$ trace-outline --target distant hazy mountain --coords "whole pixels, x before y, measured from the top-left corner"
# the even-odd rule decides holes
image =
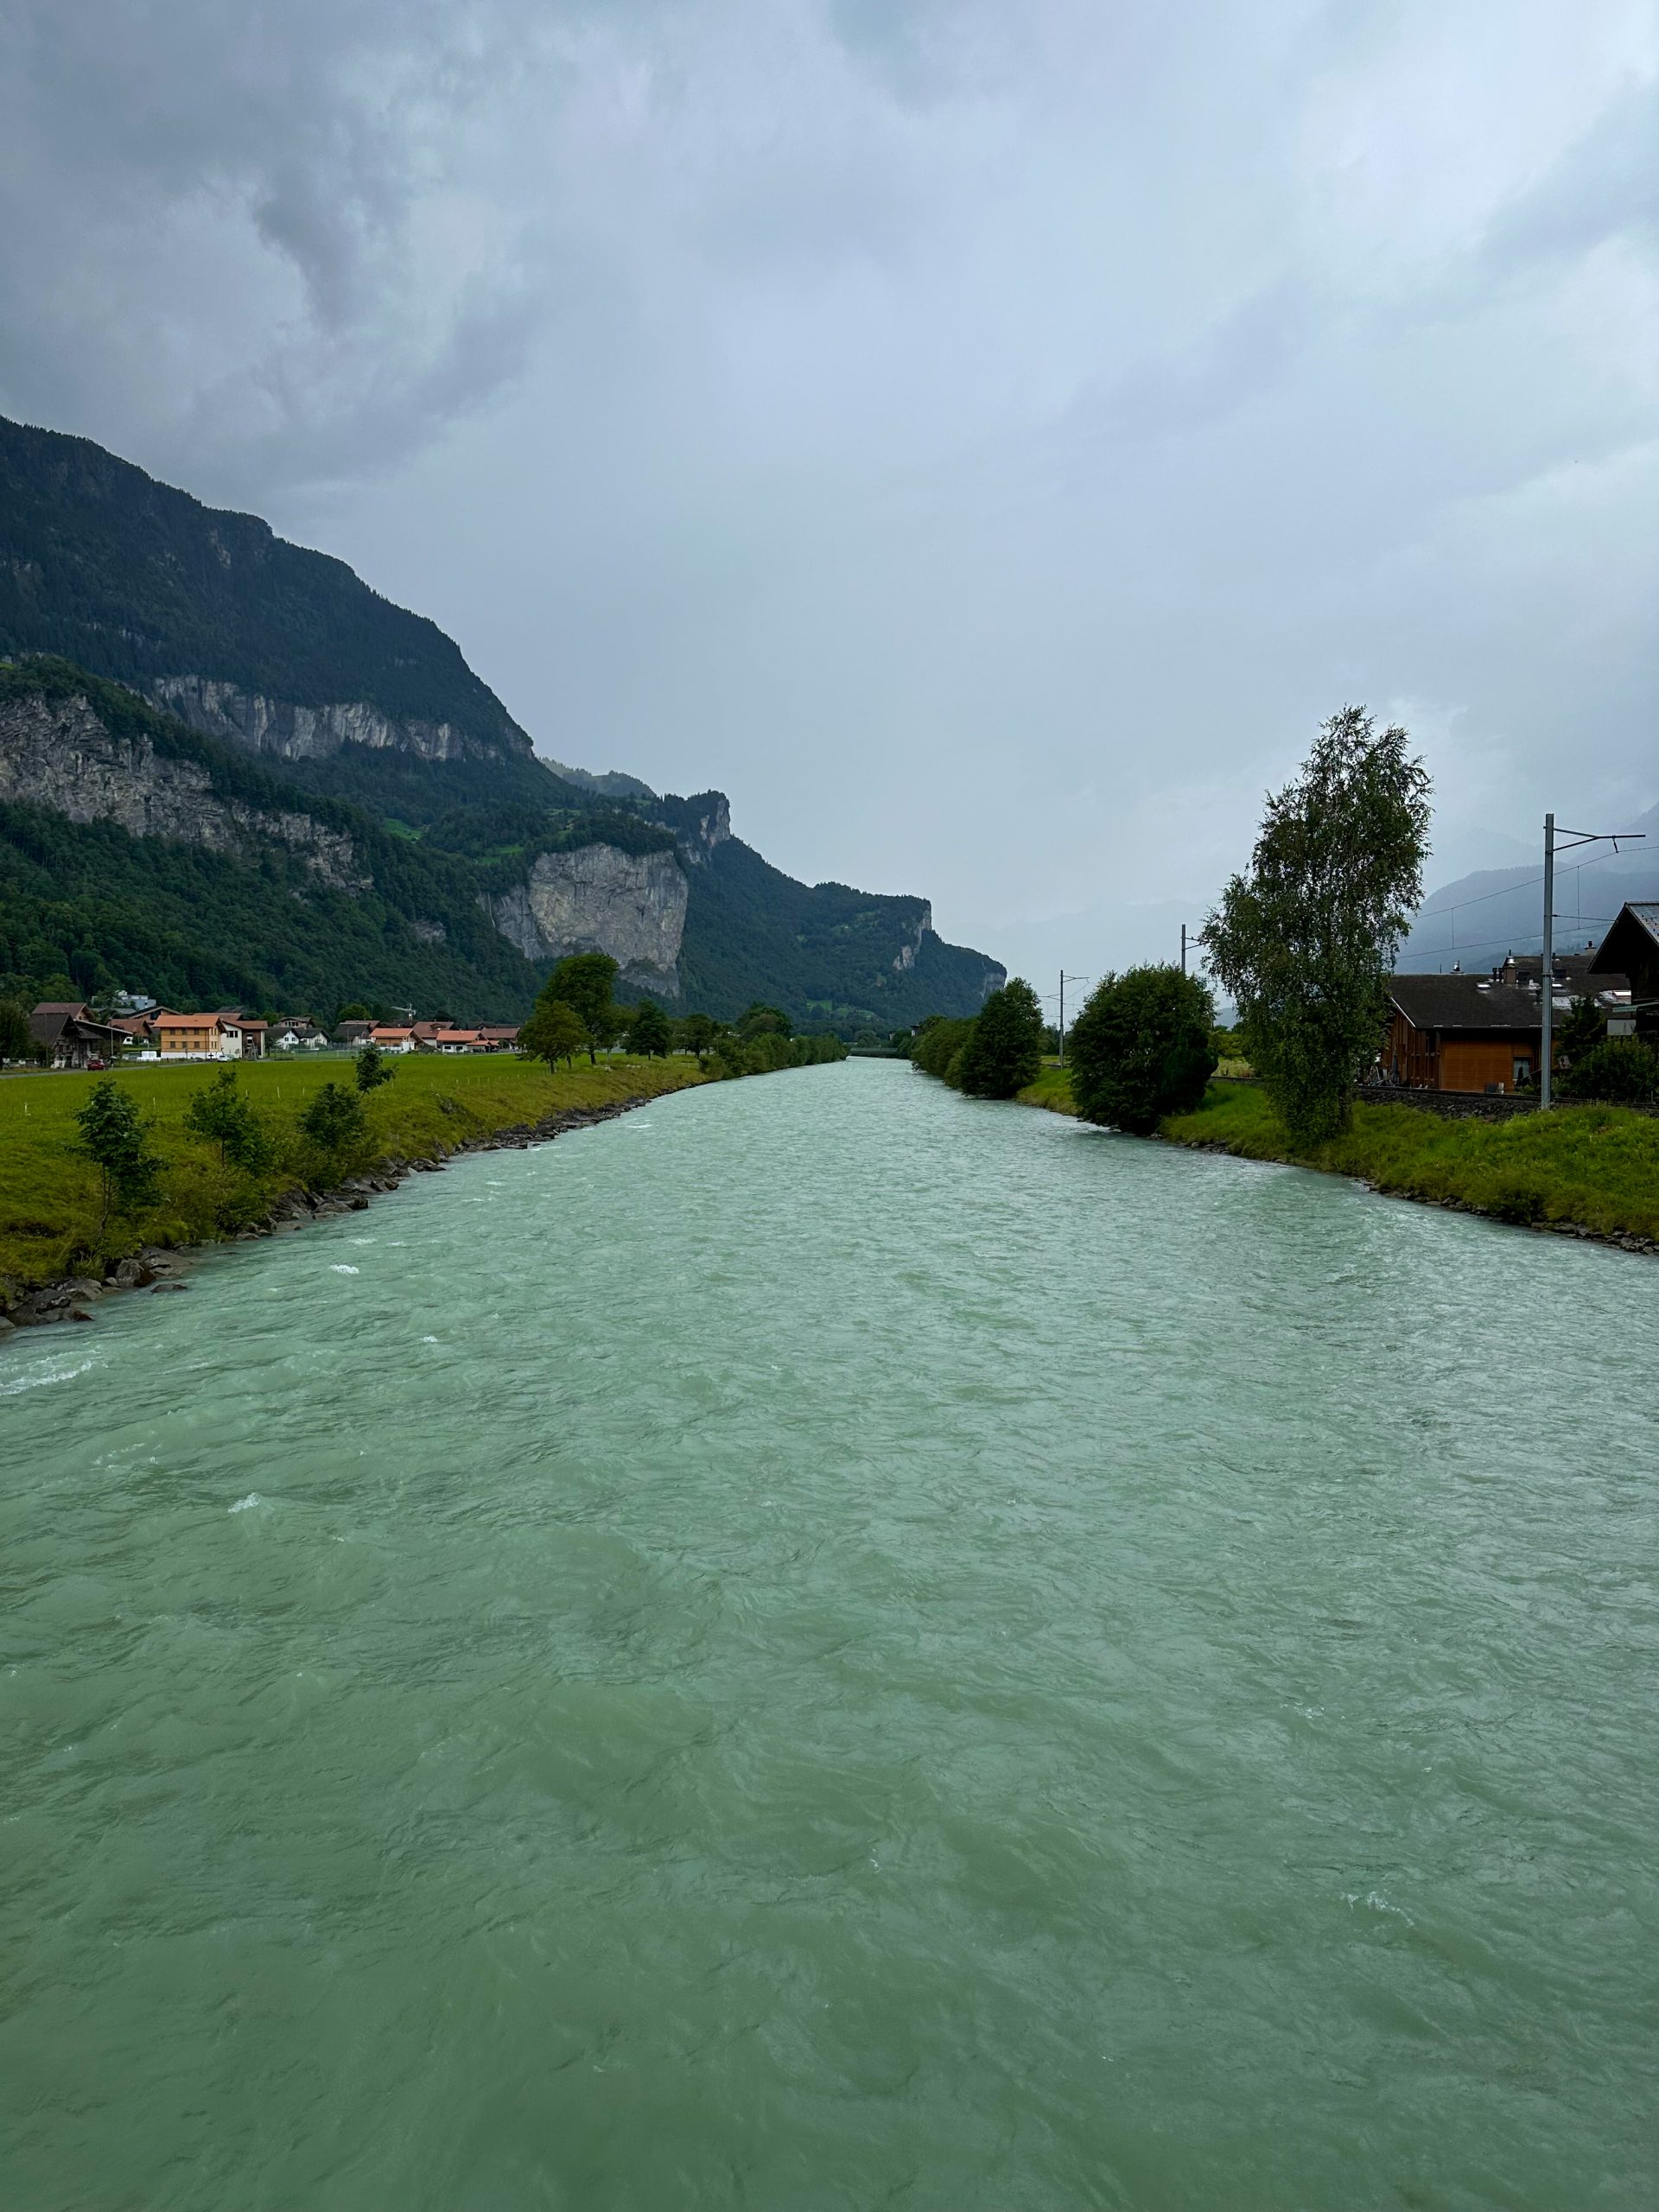
[[[540,972],[567,950],[603,949],[622,963],[624,988],[728,1016],[761,997],[803,1021],[884,1027],[976,1009],[1004,972],[982,955],[939,942],[925,900],[793,882],[733,837],[724,795],[659,796],[636,777],[550,765],[443,632],[378,595],[341,563],[278,539],[259,518],[212,510],[90,442],[0,420],[0,655],[16,661],[0,779],[16,835],[0,869],[33,918],[0,951],[0,988],[49,973],[180,996],[184,976],[259,976],[259,991],[203,980],[196,996],[313,997],[335,977],[349,995],[444,996],[455,1012],[505,1013],[527,1005]],[[375,860],[362,882],[303,883],[308,950],[301,961],[292,912],[279,907],[285,964],[259,958],[258,932],[232,879],[202,892],[200,942],[189,921],[191,869],[164,865],[167,954],[143,950],[145,899],[162,900],[152,842],[181,841],[175,772],[165,803],[149,791],[149,756],[183,759],[181,725],[209,745],[195,763],[214,791],[231,791],[237,756],[259,755],[270,777],[256,813],[329,823]],[[200,837],[222,867],[289,875],[291,865],[208,810]],[[115,729],[119,703],[77,672],[124,686],[159,709],[159,720],[111,752],[92,725]],[[374,899],[400,918],[372,961],[358,924]],[[90,812],[61,770],[79,761],[100,796]],[[55,920],[48,888],[54,867],[65,876]],[[41,833],[42,813],[74,825]],[[59,662],[32,682],[37,655]]]
[[[1438,887],[1426,899],[1397,963],[1401,970],[1433,970],[1458,965],[1469,971],[1500,963],[1508,950],[1537,952],[1542,938],[1542,849],[1523,864],[1478,870]],[[1561,950],[1599,940],[1625,900],[1659,898],[1659,805],[1627,824],[1631,832],[1645,832],[1647,842],[1634,843],[1615,855],[1609,847],[1591,847],[1557,856],[1554,942]]]

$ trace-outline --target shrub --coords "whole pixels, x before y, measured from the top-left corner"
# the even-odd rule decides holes
[[[372,1039],[365,1044],[355,1057],[355,1080],[359,1093],[366,1094],[393,1078],[396,1071],[395,1064]]]
[[[1035,993],[1028,983],[1017,977],[988,997],[963,1047],[957,1082],[968,1095],[988,1098],[1008,1098],[1036,1079],[1042,1064],[1043,1021]]]
[[[261,1119],[250,1103],[241,1095],[235,1070],[226,1068],[193,1097],[184,1115],[185,1127],[219,1147],[220,1166],[232,1165],[252,1175],[264,1173],[271,1164],[272,1147]]]
[[[1659,1097],[1659,1053],[1639,1038],[1610,1038],[1581,1054],[1559,1082],[1560,1091],[1567,1096],[1614,1103],[1646,1104]]]
[[[1213,1007],[1210,993],[1199,981],[1172,965],[1147,965],[1103,977],[1090,995],[1071,1032],[1068,1046],[1072,1093],[1079,1115],[1090,1122],[1147,1135],[1167,1114],[1191,1111],[1201,1103],[1218,1058],[1212,1036]]]
[[[298,1117],[298,1126],[302,1134],[332,1160],[363,1140],[366,1127],[363,1107],[357,1093],[333,1082],[327,1083],[316,1092]]]
[[[964,1049],[976,1025],[973,1019],[950,1020],[931,1016],[918,1027],[909,1053],[913,1065],[925,1073],[945,1081],[954,1080],[950,1072],[953,1063]]]
[[[132,1098],[110,1077],[96,1083],[75,1117],[79,1129],[79,1147],[96,1165],[100,1172],[102,1207],[99,1234],[101,1240],[112,1211],[131,1212],[152,1200],[162,1163],[149,1148],[148,1128]]]

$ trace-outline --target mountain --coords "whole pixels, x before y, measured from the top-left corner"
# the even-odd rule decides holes
[[[1426,898],[1395,965],[1403,972],[1430,971],[1458,965],[1470,972],[1501,963],[1507,951],[1538,953],[1542,938],[1542,850],[1522,865],[1474,871],[1436,889]],[[1659,898],[1659,805],[1628,824],[1630,833],[1643,833],[1646,839],[1615,853],[1605,845],[1557,854],[1554,942],[1560,951],[1599,941],[1624,901]]]
[[[52,995],[48,986],[67,976],[79,996],[135,988],[178,1007],[235,1004],[323,1013],[359,997],[503,1020],[521,1015],[538,985],[537,970],[499,933],[482,908],[472,865],[397,834],[360,810],[291,785],[238,748],[204,737],[118,686],[54,658],[0,666],[0,995]]]
[[[0,754],[4,849],[0,859],[0,963],[17,987],[48,972],[92,989],[91,970],[160,996],[323,1005],[365,995],[487,1016],[523,1012],[549,963],[569,950],[601,948],[620,960],[625,988],[728,1016],[759,996],[817,1025],[899,1027],[930,1012],[971,1013],[1004,972],[984,956],[940,943],[925,900],[796,883],[733,836],[724,795],[660,796],[635,777],[550,764],[436,626],[382,599],[341,563],[278,539],[259,518],[212,510],[88,442],[0,420],[0,656],[10,659]],[[356,876],[318,865],[329,837],[350,844]],[[181,779],[200,779],[199,807],[183,804]],[[308,823],[298,845],[272,823]]]

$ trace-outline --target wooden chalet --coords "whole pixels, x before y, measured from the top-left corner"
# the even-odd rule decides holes
[[[1387,1080],[1413,1088],[1446,1091],[1504,1094],[1535,1086],[1541,1065],[1541,1018],[1538,989],[1455,972],[1444,975],[1394,975],[1389,983],[1389,1019],[1382,1055],[1382,1073]]]
[[[1659,901],[1627,902],[1615,918],[1592,963],[1599,982],[1627,977],[1629,990],[1627,1033],[1659,1041]]]
[[[80,1069],[107,1066],[117,1059],[127,1040],[121,1030],[94,1020],[86,1002],[41,1002],[34,1007],[28,1020],[32,1043],[49,1053],[54,1069]]]

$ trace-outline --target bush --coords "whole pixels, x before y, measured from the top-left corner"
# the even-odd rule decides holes
[[[150,1148],[148,1126],[130,1096],[109,1077],[96,1083],[75,1117],[79,1131],[79,1147],[99,1166],[103,1205],[98,1235],[102,1238],[112,1211],[135,1212],[151,1202],[162,1163]]]
[[[1200,1103],[1218,1058],[1212,1034],[1213,1004],[1204,984],[1172,965],[1147,965],[1103,977],[1090,995],[1071,1032],[1068,1045],[1072,1095],[1081,1117],[1138,1135],[1150,1135],[1167,1114],[1190,1111]]]
[[[918,1027],[909,1052],[913,1065],[925,1073],[947,1082],[952,1079],[949,1072],[954,1061],[964,1049],[975,1027],[974,1019],[951,1020],[931,1016]]]
[[[396,1071],[394,1062],[372,1041],[365,1042],[355,1057],[355,1079],[359,1091],[365,1095],[393,1078]]]
[[[334,1162],[345,1151],[359,1144],[365,1134],[365,1119],[359,1094],[333,1082],[327,1083],[317,1091],[297,1118],[300,1131]]]
[[[183,1116],[186,1128],[219,1147],[220,1166],[233,1166],[249,1174],[264,1173],[271,1164],[274,1151],[260,1116],[241,1093],[234,1069],[221,1070],[212,1083],[194,1096]]]
[[[1007,1099],[1035,1080],[1041,1068],[1044,1024],[1036,996],[1030,984],[1017,977],[988,996],[964,1044],[957,1079],[963,1091],[978,1097]]]
[[[1659,1097],[1659,1053],[1640,1039],[1629,1037],[1608,1039],[1584,1052],[1560,1079],[1559,1087],[1564,1096],[1613,1103],[1645,1104]]]

